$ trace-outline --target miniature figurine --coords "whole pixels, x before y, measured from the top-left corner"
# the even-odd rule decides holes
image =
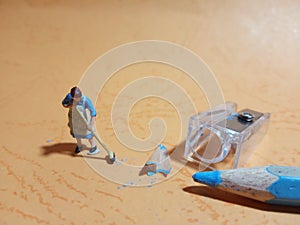
[[[65,108],[69,108],[68,117],[68,125],[70,129],[70,133],[72,137],[76,138],[77,144],[75,151],[76,154],[80,153],[83,147],[82,144],[82,139],[88,139],[91,146],[90,151],[86,154],[93,155],[98,153],[101,151],[97,147],[94,138],[94,125],[97,113],[91,101],[87,96],[83,95],[80,89],[75,86],[70,91],[63,100],[62,104]]]

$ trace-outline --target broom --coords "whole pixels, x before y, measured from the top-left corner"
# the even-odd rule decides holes
[[[103,148],[107,153],[109,157],[110,162],[113,163],[116,159],[115,153],[107,148],[107,147],[101,140],[94,132],[94,131],[89,129],[94,136],[98,142]],[[77,107],[76,108],[76,109],[79,114],[85,123],[88,128],[88,122],[86,118],[84,116],[81,110]]]

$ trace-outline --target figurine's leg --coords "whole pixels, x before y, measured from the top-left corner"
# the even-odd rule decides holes
[[[77,144],[76,149],[75,147],[75,152],[76,154],[80,152],[82,148],[82,142],[81,138],[76,138]]]
[[[96,145],[94,138],[93,136],[92,138],[88,139],[91,146],[91,147],[88,153],[90,155],[96,154],[100,152]]]
[[[94,138],[93,137],[89,139],[88,140],[91,146],[91,148],[95,147],[96,145]]]
[[[81,138],[76,138],[77,144],[80,148],[82,146],[82,142]]]

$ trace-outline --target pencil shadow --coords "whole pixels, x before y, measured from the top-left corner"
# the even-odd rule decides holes
[[[191,186],[183,188],[183,191],[193,194],[195,194],[203,196],[210,198],[217,199],[226,202],[235,204],[260,210],[287,213],[300,214],[300,208],[291,206],[274,205],[261,202],[241,196],[230,193],[229,193],[225,191],[210,187],[206,186]]]

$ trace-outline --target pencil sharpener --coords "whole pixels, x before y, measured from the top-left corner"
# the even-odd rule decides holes
[[[246,109],[236,112],[237,103],[227,102],[204,112],[199,113],[190,117],[185,147],[184,157],[189,161],[199,164],[199,168],[207,168],[214,169],[214,165],[222,162],[225,166],[220,166],[231,168],[243,167],[256,146],[261,140],[265,133],[266,133],[270,116],[270,113],[262,113],[250,109]]]

